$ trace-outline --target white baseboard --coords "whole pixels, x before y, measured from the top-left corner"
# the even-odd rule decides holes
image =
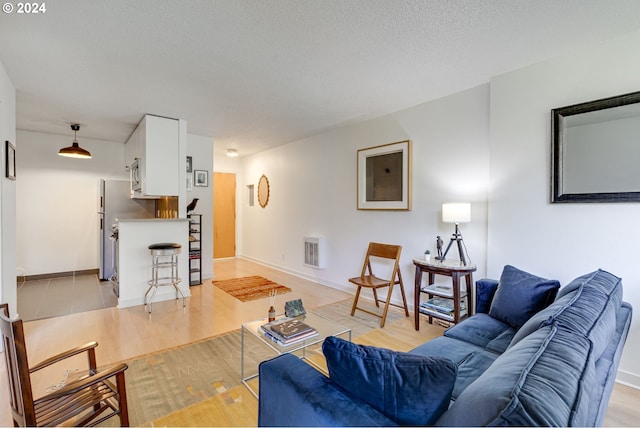
[[[616,382],[629,387],[640,390],[640,375],[632,373],[619,369],[616,378]]]
[[[258,259],[246,256],[236,256],[239,258],[247,260],[271,268],[278,270],[291,275],[299,277],[306,280],[351,294],[351,295],[355,295],[356,287],[355,285],[347,284],[341,284],[325,280],[297,271],[290,269]],[[402,301],[398,293],[393,293],[391,303],[402,306]],[[413,287],[409,292],[407,289],[407,285],[405,282],[405,292],[407,295],[409,309],[412,310],[412,306],[409,300],[409,295],[413,296]],[[371,296],[362,295],[361,298],[368,301],[373,302],[373,297]],[[347,277],[344,282],[348,282]]]

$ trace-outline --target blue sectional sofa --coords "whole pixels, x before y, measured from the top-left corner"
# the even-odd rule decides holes
[[[358,345],[335,338],[326,339],[323,347],[329,371],[329,378],[294,356],[286,354],[260,364],[259,426],[374,426],[411,425],[462,426],[506,425],[512,426],[598,426],[602,424],[631,320],[632,307],[623,301],[621,280],[610,273],[600,270],[581,276],[560,289],[557,282],[535,276],[506,265],[500,280],[479,280],[476,284],[476,314],[446,331],[439,337],[405,353]]]

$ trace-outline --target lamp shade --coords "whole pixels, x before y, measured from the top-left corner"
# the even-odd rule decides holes
[[[68,157],[86,159],[92,157],[90,153],[86,150],[80,147],[78,143],[75,139],[71,146],[63,148],[59,150],[58,155]]]
[[[71,128],[74,133],[74,138],[73,142],[71,146],[60,149],[58,153],[59,156],[75,158],[84,159],[89,159],[92,157],[90,152],[80,147],[77,140],[77,132],[80,128],[80,124],[71,124]]]
[[[442,221],[446,223],[466,223],[470,222],[471,216],[470,208],[472,204],[468,203],[444,203],[442,206]]]

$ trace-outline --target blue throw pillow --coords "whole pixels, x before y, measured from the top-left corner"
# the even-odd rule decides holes
[[[432,424],[448,408],[457,373],[457,366],[448,359],[436,357],[427,357],[408,353],[396,352],[386,349],[360,345],[335,337],[328,337],[324,342],[322,347],[329,371],[330,379],[353,396],[365,402],[399,424],[419,426]]]
[[[542,278],[520,270],[510,265],[506,265],[502,274],[489,311],[490,316],[504,322],[518,330],[529,318],[553,302],[560,286],[559,281]]]

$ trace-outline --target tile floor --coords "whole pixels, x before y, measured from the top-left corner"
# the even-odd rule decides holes
[[[29,321],[55,317],[117,306],[117,298],[113,292],[111,283],[107,281],[100,281],[96,274],[74,276],[30,281],[26,281],[18,285],[17,298],[19,316],[25,321]]]

